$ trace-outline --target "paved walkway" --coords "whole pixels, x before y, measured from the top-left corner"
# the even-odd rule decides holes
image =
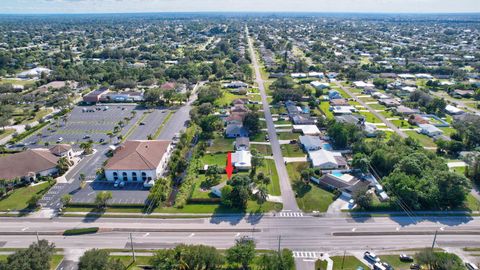
[[[262,79],[257,57],[254,48],[252,39],[249,36],[248,28],[245,28],[246,33],[245,33],[248,40],[249,50],[251,57],[253,67],[255,71],[256,82],[258,86],[262,101],[262,104],[264,112],[271,144],[273,156],[275,160],[275,164],[277,169],[283,202],[283,209],[286,210],[299,211],[299,209],[290,183],[289,178],[280,147],[268,102],[263,79]]]
[[[307,156],[303,156],[305,157],[284,157],[284,159],[285,163],[300,162],[307,162],[308,160],[307,161]]]

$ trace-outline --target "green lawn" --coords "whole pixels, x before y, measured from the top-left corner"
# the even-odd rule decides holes
[[[365,269],[369,269],[369,268],[353,256],[345,256],[345,260],[342,256],[333,256],[335,257],[330,257],[333,261],[333,269],[336,270],[341,270],[339,269],[348,270],[356,270],[358,266],[362,266]],[[326,270],[327,268],[327,262],[325,261],[318,260],[315,265],[315,270]],[[342,262],[343,264],[343,269],[342,266]]]
[[[33,122],[38,121],[44,117],[48,114],[54,111],[51,109],[41,109],[36,113],[34,118],[28,119],[27,119],[21,123],[24,124],[28,124]]]
[[[268,134],[264,131],[263,131],[259,132],[259,133],[252,136],[250,136],[250,141],[259,142],[266,142],[265,140],[265,136]]]
[[[372,113],[368,111],[369,112],[365,111],[361,111],[363,112],[358,112],[365,117],[365,121],[367,122],[374,123],[381,123],[383,122],[379,119]]]
[[[11,79],[5,78],[0,80],[0,84],[6,84],[21,85],[26,86],[30,85],[34,85],[35,83],[35,81],[33,80],[29,80]]]
[[[250,144],[250,149],[254,149],[256,150],[263,155],[268,156],[270,156],[272,154],[272,150],[270,145]]]
[[[414,130],[410,131],[406,131],[406,135],[407,134],[412,138],[419,140],[420,144],[421,144],[425,147],[436,147],[436,145],[433,140],[429,137],[423,134],[421,134]]]
[[[278,132],[277,135],[278,139],[281,140],[298,140],[298,139],[300,135],[299,133],[285,132]]]
[[[7,129],[3,130],[0,130],[0,139],[2,139],[8,136],[13,134],[14,132],[15,134],[15,130],[13,129]]]
[[[405,270],[409,269],[411,262],[404,262],[400,261],[399,256],[400,255],[382,255],[378,257],[381,259],[381,260],[386,262],[396,269],[402,270],[406,269]]]
[[[330,106],[329,102],[327,101],[322,101],[319,106],[321,111],[322,111],[327,118],[328,119],[333,119],[334,117],[333,113],[329,110]]]
[[[235,139],[227,138],[225,138],[220,135],[219,135],[213,140],[213,144],[211,146],[207,147],[207,151],[212,152],[210,153],[224,152],[233,151],[234,149],[234,145]]]
[[[59,254],[56,254],[52,255],[52,258],[50,262],[50,269],[53,270],[57,269],[58,265],[60,264],[64,257],[64,256]],[[7,261],[7,259],[9,255],[0,255],[0,261]]]
[[[28,206],[28,200],[35,194],[39,194],[41,195],[47,192],[50,187],[49,182],[46,182],[33,186],[24,187],[16,189],[12,192],[5,198],[0,201],[0,211],[18,211],[26,209]]]
[[[283,144],[285,145],[281,145],[282,155],[285,157],[303,157],[306,155],[298,144]]]
[[[308,168],[309,164],[305,162],[298,162],[294,163],[289,163],[286,165],[292,187],[296,195],[296,199],[297,203],[302,210],[307,212],[316,211],[325,212],[330,204],[334,201],[334,195],[330,192],[323,189],[313,183],[306,185],[300,180],[300,172],[304,169]]]
[[[202,157],[200,159],[200,163],[203,168],[203,165],[217,165],[220,167],[224,168],[226,165],[227,158],[227,154],[223,153],[219,153],[221,154],[206,154]]]
[[[475,211],[480,211],[480,201],[477,200],[473,195],[469,193],[467,197],[466,203],[466,207],[470,210]]]
[[[233,94],[227,91],[224,91],[223,96],[219,99],[215,101],[215,105],[216,105],[220,107],[230,106],[232,102],[236,99],[241,98],[245,98],[248,96],[244,95],[239,95]]]
[[[136,257],[136,261],[134,263],[132,256],[118,256],[110,255],[109,257],[111,258],[118,259],[122,262],[125,267],[127,267],[126,270],[140,270],[144,269],[138,266],[146,265],[149,265],[149,263],[151,256],[141,256],[137,255]]]
[[[271,181],[267,188],[268,188],[268,193],[271,195],[277,196],[281,195],[280,187],[279,183],[279,179],[274,160],[269,160],[269,159],[264,161],[264,165],[261,168],[257,169],[257,172],[263,172],[265,175],[270,177]]]

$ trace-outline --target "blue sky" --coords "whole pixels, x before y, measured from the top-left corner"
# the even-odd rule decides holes
[[[0,13],[111,13],[140,12],[196,12],[219,11],[231,11],[242,12],[246,11],[261,12],[275,11],[280,12],[300,12],[304,11],[315,12],[409,12],[419,13],[456,12],[480,12],[480,0],[0,0]]]

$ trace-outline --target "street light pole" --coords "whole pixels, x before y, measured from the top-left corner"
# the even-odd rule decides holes
[[[435,233],[432,245],[432,253],[434,250],[434,248],[437,236],[438,230],[436,230]]]
[[[134,262],[136,261],[134,247],[132,235],[132,233],[130,233],[131,247],[133,260]]]

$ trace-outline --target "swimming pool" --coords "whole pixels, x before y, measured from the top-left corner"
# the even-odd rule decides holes
[[[324,143],[323,145],[322,143],[322,148],[325,150],[329,151],[333,150],[333,147],[328,143]]]
[[[343,173],[339,172],[332,172],[331,175],[336,176],[334,177],[341,178],[343,175]]]

